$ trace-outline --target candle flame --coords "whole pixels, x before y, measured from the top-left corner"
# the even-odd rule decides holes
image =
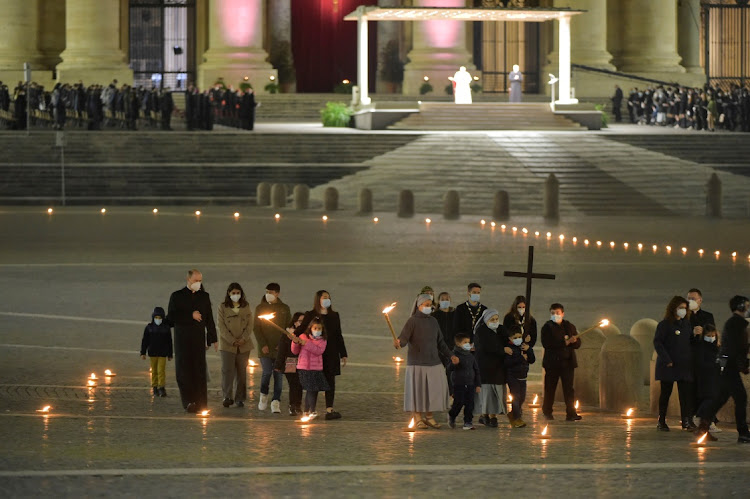
[[[43,409],[39,409],[35,412],[45,413],[49,413],[52,407],[49,405],[47,405],[42,408]]]
[[[391,305],[383,309],[382,313],[384,314],[388,314],[389,313],[395,308],[396,304],[396,302],[393,302]]]
[[[87,384],[88,384],[89,387],[97,386],[95,385],[97,384],[95,380],[88,380]]]
[[[704,433],[702,437],[700,437],[697,441],[698,444],[703,444],[706,439],[708,435],[708,433]]]
[[[254,360],[250,359],[248,363],[248,364],[250,367],[254,367],[258,365],[257,364]]]
[[[403,359],[401,357],[395,356],[397,357],[393,357],[393,360],[398,363],[403,362]]]
[[[324,221],[324,222],[328,220],[328,216],[327,215],[323,215],[322,217],[322,221]]]
[[[576,410],[579,408],[579,402],[577,399],[574,406]]]
[[[548,426],[545,426],[541,433],[542,436],[546,436],[548,432]]]
[[[415,426],[415,420],[413,417],[408,425],[409,430],[410,429],[413,429]]]
[[[633,415],[634,411],[634,409],[633,408],[629,408],[626,413],[626,416],[631,417]]]
[[[533,404],[537,404],[539,398],[537,394],[535,394],[534,397],[532,404],[533,402]]]
[[[299,421],[303,423],[309,422],[312,418],[311,416],[307,415],[303,416],[302,416]]]
[[[115,375],[110,369],[106,369],[104,372],[105,376],[115,376]]]
[[[201,215],[201,211],[200,210],[196,210],[195,213],[196,216],[200,216]]]
[[[92,372],[89,377],[92,380],[96,380],[97,378],[96,374],[93,372]]]
[[[201,411],[197,414],[201,417],[206,417],[208,416],[210,411],[208,410],[204,410],[202,411]]]
[[[496,227],[496,222],[492,221],[490,224],[492,228]]]
[[[486,223],[486,220],[482,219],[480,222],[480,223],[483,227]]]
[[[378,223],[379,222],[379,218],[378,217],[374,217],[373,220],[374,223]]]
[[[47,212],[50,214],[54,213],[53,212],[53,209],[52,208],[48,208]]]
[[[610,323],[611,322],[607,319],[604,319],[600,322],[599,327],[605,327],[609,325]]]
[[[513,400],[513,396],[510,394],[508,394],[508,402],[512,402]]]
[[[282,217],[281,216],[279,213],[276,213],[274,216],[275,219],[278,220]]]
[[[275,317],[275,313],[269,313],[271,314],[259,315],[258,318],[269,321]]]

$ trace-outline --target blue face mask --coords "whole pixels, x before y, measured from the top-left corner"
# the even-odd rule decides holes
[[[470,301],[477,303],[481,301],[480,300],[481,295],[479,294],[471,294],[470,297]]]
[[[514,338],[513,340],[512,338],[512,343],[516,346],[521,346],[523,342],[523,338]]]
[[[441,310],[442,309],[447,309],[450,307],[451,303],[450,301],[441,301],[439,302]]]
[[[323,299],[321,303],[322,307],[326,309],[330,308],[331,306],[331,300],[329,299]]]
[[[161,319],[154,319],[154,324],[158,326],[162,324],[163,320]]]
[[[313,330],[311,331],[314,337],[317,338],[321,337],[323,332],[321,331],[323,330]]]
[[[713,343],[716,341],[716,337],[714,336],[704,336],[703,340],[709,343]]]
[[[466,351],[471,351],[472,346],[470,343],[466,343],[461,345],[461,348]]]

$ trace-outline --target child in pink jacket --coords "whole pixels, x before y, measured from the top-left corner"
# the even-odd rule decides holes
[[[293,341],[291,348],[293,354],[298,355],[297,370],[301,386],[306,390],[304,414],[312,419],[318,416],[315,410],[319,391],[326,391],[330,389],[323,372],[323,361],[322,356],[327,344],[327,339],[321,319],[316,317],[309,324],[305,332]]]

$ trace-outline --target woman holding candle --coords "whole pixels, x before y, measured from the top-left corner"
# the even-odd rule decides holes
[[[516,297],[511,306],[503,321],[503,326],[507,329],[514,325],[518,325],[522,328],[523,334],[523,341],[528,344],[530,348],[533,348],[537,342],[538,332],[536,320],[530,314],[526,315],[526,298],[521,295]]]
[[[394,340],[394,346],[398,349],[409,345],[405,380],[404,411],[412,413],[412,417],[419,420],[418,427],[424,428],[429,427],[437,429],[441,426],[434,420],[433,411],[445,411],[449,408],[447,383],[444,367],[440,360],[440,353],[449,359],[456,365],[459,361],[444,342],[437,320],[432,315],[432,300],[430,294],[421,294],[417,300],[418,312],[407,320],[398,339]]]
[[[306,312],[300,325],[294,333],[298,336],[306,330],[311,321],[316,317],[321,319],[326,331],[327,343],[326,349],[323,355],[323,370],[329,387],[325,393],[326,403],[326,420],[340,419],[342,417],[340,413],[334,410],[335,388],[336,376],[341,375],[341,367],[346,365],[348,356],[343,336],[339,314],[332,309],[332,301],[330,293],[325,290],[318,290],[314,298],[313,309]]]
[[[223,406],[228,407],[234,403],[243,408],[247,393],[247,376],[246,371],[250,353],[253,348],[253,344],[251,340],[252,314],[250,306],[246,299],[243,289],[238,283],[230,283],[224,301],[218,307],[219,346],[222,368],[222,378]],[[236,389],[233,396],[232,392],[236,381]]]
[[[500,323],[499,311],[493,309],[486,309],[476,324],[474,330],[474,337],[477,360],[480,368],[480,375],[482,382],[481,390],[479,395],[481,411],[480,423],[495,429],[498,425],[497,414],[507,414],[507,408],[506,404],[507,394],[505,385],[506,381],[504,363],[506,355],[512,355],[512,350],[507,346],[509,342],[507,331]]]
[[[674,296],[667,306],[664,318],[657,326],[653,342],[657,356],[655,370],[655,379],[660,382],[661,390],[659,401],[659,418],[657,426],[658,431],[670,431],[666,421],[666,415],[670,398],[676,381],[678,388],[683,429],[694,431],[696,427],[692,420],[693,409],[689,406],[693,391],[693,377],[691,344],[693,336],[692,326],[687,318],[688,301],[680,296]]]

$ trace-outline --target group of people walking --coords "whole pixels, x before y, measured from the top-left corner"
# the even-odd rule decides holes
[[[241,284],[234,282],[229,285],[219,306],[215,323],[210,297],[203,287],[203,274],[195,268],[188,272],[186,286],[171,294],[166,315],[161,307],[155,308],[151,321],[145,328],[141,346],[142,358],[151,357],[153,395],[165,397],[165,365],[172,359],[174,350],[177,382],[183,407],[187,412],[194,413],[207,408],[208,402],[206,352],[212,345],[221,353],[223,407],[243,407],[247,398],[247,368],[254,345],[250,334],[255,335],[262,372],[258,410],[265,411],[270,407],[272,413],[281,413],[281,399],[284,375],[289,385],[289,416],[304,415],[311,419],[318,416],[316,408],[318,392],[325,392],[325,420],[340,419],[342,414],[334,410],[336,378],[346,364],[348,356],[342,332],[339,314],[333,310],[331,294],[323,289],[315,293],[312,307],[308,312],[291,314],[289,306],[280,298],[281,288],[278,283],[268,283],[254,313]],[[172,340],[170,328],[174,328],[174,346]],[[273,394],[269,390],[273,380]],[[306,393],[303,407],[303,389]]]

